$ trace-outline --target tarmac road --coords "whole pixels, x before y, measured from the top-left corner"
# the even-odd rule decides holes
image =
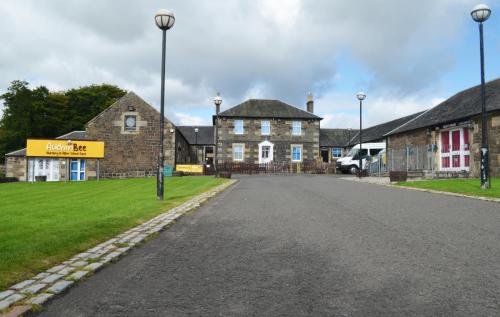
[[[347,181],[331,176],[243,176],[239,183],[128,255],[50,303],[38,316],[358,316],[500,316],[500,204],[496,203]]]

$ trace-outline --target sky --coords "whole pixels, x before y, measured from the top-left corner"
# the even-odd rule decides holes
[[[359,105],[355,95],[359,90],[368,94],[363,106],[363,126],[370,126],[430,108],[458,92],[480,83],[478,25],[469,17],[476,0],[175,0],[167,1],[145,0],[1,0],[0,8],[0,94],[5,92],[13,80],[27,80],[32,87],[43,85],[52,90],[62,90],[92,84],[109,83],[134,92],[158,109],[160,100],[161,32],[154,24],[154,15],[158,9],[167,9],[175,13],[176,23],[167,33],[166,74],[166,116],[177,125],[209,125],[214,111],[213,98],[218,91],[223,98],[222,110],[229,108],[251,98],[278,99],[303,109],[309,92],[315,96],[315,113],[323,118],[322,128],[355,128],[359,126]],[[500,5],[499,1],[487,0],[493,14],[485,24],[486,80],[500,78]]]

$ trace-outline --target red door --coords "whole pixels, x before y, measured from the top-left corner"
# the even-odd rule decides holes
[[[452,167],[457,168],[461,167],[460,158],[460,150],[461,145],[460,130],[454,130],[456,131],[452,131],[452,136],[451,134],[452,140],[452,147],[451,145],[452,153]]]
[[[449,143],[449,131],[444,131],[442,132],[441,133],[441,162],[442,168],[449,168],[450,166],[450,159],[449,154],[450,150]]]

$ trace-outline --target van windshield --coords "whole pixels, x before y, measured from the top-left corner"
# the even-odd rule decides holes
[[[357,148],[352,148],[348,153],[346,156],[350,157],[354,157],[359,151],[359,149]]]

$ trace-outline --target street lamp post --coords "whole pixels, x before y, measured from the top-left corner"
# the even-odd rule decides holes
[[[360,105],[360,121],[359,140],[360,145],[359,152],[359,178],[363,177],[362,176],[363,169],[362,160],[363,160],[362,153],[362,103],[365,98],[366,98],[366,94],[362,92],[359,92],[356,96],[359,101]]]
[[[157,175],[157,200],[163,200],[164,196],[164,176],[163,172],[164,166],[164,103],[165,81],[165,62],[166,40],[166,31],[171,28],[174,24],[175,20],[173,13],[164,9],[160,9],[155,15],[155,22],[158,27],[162,30],[162,55],[161,78],[161,98],[160,121],[160,149],[158,166]]]
[[[474,21],[479,22],[480,44],[480,56],[481,78],[481,98],[482,120],[482,141],[480,154],[481,188],[486,189],[490,188],[489,171],[489,152],[487,128],[487,116],[485,96],[485,83],[484,60],[483,26],[483,23],[489,18],[491,11],[487,5],[479,4],[473,8],[471,15]]]
[[[216,107],[216,111],[215,130],[215,139],[214,160],[214,165],[215,177],[219,177],[217,164],[218,162],[218,117],[220,110],[220,106],[222,103],[222,98],[218,92],[217,95],[214,99],[214,103]]]
[[[199,160],[198,158],[199,154],[198,141],[197,141],[199,129],[197,128],[194,129],[195,134],[195,138],[196,150],[196,164],[198,164]]]

